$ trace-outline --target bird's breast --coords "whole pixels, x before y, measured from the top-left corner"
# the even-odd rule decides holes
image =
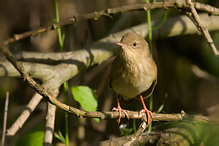
[[[128,100],[134,98],[138,95],[147,90],[151,85],[154,80],[156,80],[156,71],[158,70],[155,70],[150,66],[154,63],[152,58],[145,58],[141,60],[137,60],[141,58],[137,58],[130,60],[124,60],[120,58],[116,58],[112,65],[112,69],[111,74],[112,80],[111,84],[113,89],[116,93],[120,95],[126,100]]]

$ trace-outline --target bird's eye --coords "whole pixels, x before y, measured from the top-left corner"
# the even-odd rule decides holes
[[[137,43],[135,42],[132,44],[135,48],[137,45]]]

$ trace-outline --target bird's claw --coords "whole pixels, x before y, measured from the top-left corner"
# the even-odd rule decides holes
[[[143,110],[139,111],[139,116],[141,116],[142,112],[145,112],[147,115],[147,125],[151,124],[150,123],[150,117],[153,119],[154,118],[152,112],[147,109],[141,109]]]
[[[116,108],[115,107],[111,110],[116,111],[120,112],[119,113],[119,116],[117,121],[119,125],[121,118],[121,113],[122,111],[129,120],[129,116],[127,112],[119,106]]]

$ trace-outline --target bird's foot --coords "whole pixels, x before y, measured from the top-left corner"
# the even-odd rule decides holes
[[[129,120],[129,116],[127,112],[119,106],[116,108],[115,107],[111,110],[116,111],[120,112],[119,113],[119,116],[117,121],[119,125],[121,117],[121,113],[122,111]]]
[[[151,124],[150,123],[150,117],[153,119],[154,118],[152,112],[150,111],[146,108],[144,110],[143,108],[140,112],[139,110],[139,116],[143,113],[141,112],[145,112],[147,115],[147,125]]]

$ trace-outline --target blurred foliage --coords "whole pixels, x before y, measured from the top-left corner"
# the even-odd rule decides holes
[[[174,122],[168,123],[170,124],[158,124],[160,125],[156,128],[163,131],[163,136],[159,141],[158,143],[162,143],[168,145],[181,145],[179,146],[188,145],[209,145],[214,146],[219,144],[218,138],[219,132],[219,125],[215,123],[211,123],[199,122],[193,120],[195,119],[191,118],[184,121]],[[168,134],[168,137],[167,135],[165,139],[165,134]]]
[[[129,128],[128,123],[126,124],[120,124],[119,126],[120,134],[121,136],[125,136],[129,135],[133,133],[133,128]]]

